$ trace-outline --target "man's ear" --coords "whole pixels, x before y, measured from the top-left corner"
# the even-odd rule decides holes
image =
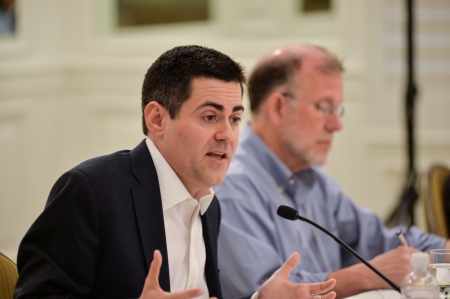
[[[155,101],[150,101],[144,109],[144,115],[146,126],[150,134],[160,137],[164,136],[164,128],[167,118],[170,117],[168,112],[166,110],[162,105]]]
[[[267,108],[267,112],[270,120],[272,122],[273,126],[278,127],[282,124],[282,120],[285,112],[286,107],[289,103],[286,102],[286,98],[279,92],[272,92],[269,96],[266,101]]]

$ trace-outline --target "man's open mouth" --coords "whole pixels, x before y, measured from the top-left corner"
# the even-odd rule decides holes
[[[228,156],[224,153],[218,152],[210,152],[206,154],[211,157],[213,157],[219,159],[224,159]]]

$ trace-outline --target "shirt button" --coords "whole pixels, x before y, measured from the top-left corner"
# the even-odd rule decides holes
[[[293,185],[295,181],[294,180],[292,177],[291,179],[289,179],[288,183],[290,184],[288,185]]]
[[[280,194],[284,192],[284,188],[282,187],[278,187],[278,191]]]
[[[189,287],[191,290],[194,286],[194,284],[192,283],[191,284],[190,282]]]

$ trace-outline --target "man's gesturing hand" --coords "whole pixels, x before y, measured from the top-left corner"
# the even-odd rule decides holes
[[[271,299],[275,298],[292,299],[308,299],[312,297],[316,299],[320,298],[325,299],[331,299],[335,298],[336,294],[334,291],[324,295],[318,295],[329,292],[334,286],[336,281],[333,278],[325,282],[309,284],[299,283],[293,283],[288,280],[289,275],[296,266],[300,259],[300,255],[295,251],[285,262],[261,287],[257,295],[256,299]]]
[[[155,250],[153,260],[150,266],[150,269],[147,277],[146,278],[143,290],[140,299],[189,299],[197,297],[203,294],[203,290],[199,289],[200,288],[171,293],[164,292],[160,287],[158,279],[162,262],[162,257],[160,251]]]

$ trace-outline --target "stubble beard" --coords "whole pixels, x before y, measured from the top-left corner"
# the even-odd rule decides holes
[[[223,182],[226,172],[222,173],[222,170],[215,170],[211,167],[204,165],[199,164],[194,161],[191,161],[191,165],[192,173],[194,180],[200,184],[198,185],[204,186],[201,188],[210,188]]]
[[[317,166],[323,166],[327,163],[328,155],[329,149],[324,153],[317,151],[312,147],[307,144],[302,143],[301,139],[306,137],[299,136],[301,137],[296,136],[295,132],[291,131],[292,132],[285,131],[280,137],[284,144],[288,147],[290,152],[301,162],[307,164],[309,168],[314,165]]]

